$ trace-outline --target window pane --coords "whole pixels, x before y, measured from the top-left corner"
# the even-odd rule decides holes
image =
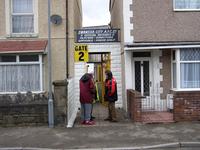
[[[151,57],[151,53],[149,52],[133,52],[133,57]]]
[[[101,58],[101,54],[89,54],[89,62],[101,62],[102,61]]]
[[[175,9],[200,9],[200,0],[175,0]]]
[[[19,91],[39,91],[40,89],[40,69],[39,65],[35,64],[37,65],[23,65],[19,66]]]
[[[139,61],[135,61],[135,90],[139,92],[141,92],[141,62]]]
[[[13,13],[33,13],[33,1],[31,0],[13,0]]]
[[[174,49],[172,52],[173,60],[176,60],[176,51]]]
[[[40,91],[40,68],[39,64],[35,64],[31,65],[0,65],[0,92],[14,92],[31,91]]]
[[[0,62],[16,62],[16,56],[10,56],[12,55],[8,56],[0,56]]]
[[[0,92],[14,92],[18,91],[17,88],[18,83],[17,82],[17,75],[18,71],[16,66],[14,65],[0,65]]]
[[[143,64],[143,78],[144,82],[143,80],[144,84],[143,82],[144,86],[143,84],[144,93],[144,96],[149,96],[150,94],[150,84],[149,80],[150,82],[149,77],[149,61],[144,61]]]
[[[34,31],[34,19],[33,15],[23,15],[21,16],[16,15],[12,16],[12,29],[13,33],[33,33]]]
[[[181,83],[181,88],[200,88],[200,63],[181,63],[180,77]]]
[[[39,59],[38,55],[20,55],[19,58],[20,62],[26,62],[39,61]]]
[[[200,48],[190,48],[186,49],[181,49],[180,54],[180,60],[183,61],[199,61],[200,59]]]
[[[177,81],[176,70],[176,63],[173,63],[173,88],[174,88],[178,87],[176,85]]]

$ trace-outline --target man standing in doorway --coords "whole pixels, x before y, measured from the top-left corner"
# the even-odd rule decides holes
[[[103,120],[113,122],[117,122],[116,115],[115,105],[115,101],[119,100],[118,99],[117,88],[117,83],[110,70],[108,70],[104,73],[106,74],[105,87],[105,97],[104,95],[105,101],[108,101],[108,117],[105,119]]]

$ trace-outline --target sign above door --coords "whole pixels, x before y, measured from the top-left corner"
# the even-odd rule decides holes
[[[115,42],[119,42],[119,29],[92,29],[88,28],[90,29],[81,29],[75,30],[76,36],[76,41],[74,42],[79,43],[100,43]]]

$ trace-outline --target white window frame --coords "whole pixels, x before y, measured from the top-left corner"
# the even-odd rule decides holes
[[[176,11],[200,11],[200,9],[180,9],[176,8],[175,1],[177,0],[173,0],[173,10]]]
[[[38,35],[38,0],[33,0],[33,6],[34,22],[34,32],[32,33],[12,33],[12,0],[5,0],[5,12],[6,18],[5,16],[6,26],[6,33],[7,37],[37,37]]]
[[[27,64],[25,65],[30,64],[28,65],[34,64],[38,64],[40,69],[40,90],[38,91],[30,91],[33,93],[40,93],[44,92],[43,87],[43,65],[42,54],[32,54],[34,55],[38,55],[39,59],[38,61],[32,61],[24,62],[20,61],[19,56],[20,58],[20,54],[17,54],[13,56],[16,56],[16,62],[0,62],[0,66],[3,65],[18,65]],[[0,92],[0,94],[15,94],[18,92]],[[20,93],[25,93],[28,91],[20,91]]]
[[[199,91],[200,89],[200,88],[181,88],[180,85],[181,81],[180,83],[180,76],[181,72],[180,67],[181,63],[200,63],[200,61],[181,61],[180,58],[180,51],[182,50],[178,49],[175,49],[175,60],[173,60],[173,55],[171,58],[171,63],[172,61],[171,66],[172,70],[171,68],[172,82],[172,89],[175,91]],[[176,88],[173,87],[173,80],[174,82],[173,77],[174,79],[173,75],[173,63],[176,63]]]

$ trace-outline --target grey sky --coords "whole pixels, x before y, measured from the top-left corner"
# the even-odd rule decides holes
[[[110,21],[109,4],[109,0],[82,0],[83,17],[83,26],[92,26],[103,25],[107,25]]]

